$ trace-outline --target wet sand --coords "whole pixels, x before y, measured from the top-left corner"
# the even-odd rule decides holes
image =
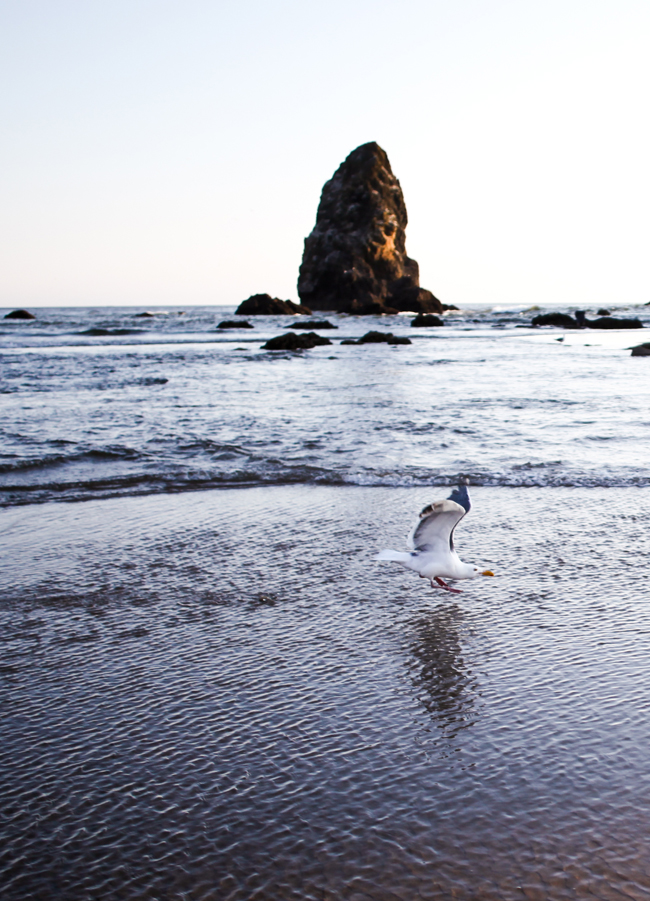
[[[650,894],[650,632],[648,617],[650,489],[477,488],[473,508],[456,533],[461,557],[493,568],[497,578],[464,583],[461,596],[436,591],[400,567],[371,561],[381,547],[401,547],[415,512],[441,490],[296,486],[215,491],[16,508],[0,512],[5,559],[0,576],[3,708],[0,762],[4,795],[0,881],[3,899],[346,899],[493,899],[648,898]]]

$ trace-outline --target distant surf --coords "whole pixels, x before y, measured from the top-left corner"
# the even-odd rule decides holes
[[[266,340],[296,324],[296,316],[259,316],[246,333],[216,333],[216,326],[233,309],[204,307],[146,319],[147,329],[135,328],[133,308],[43,309],[35,321],[7,325],[0,336],[3,404],[0,413],[0,502],[5,506],[260,485],[331,485],[391,487],[448,486],[466,476],[474,486],[533,487],[629,487],[650,485],[650,467],[646,463],[645,380],[638,377],[646,361],[630,357],[628,335],[531,328],[531,311],[478,309],[446,313],[444,327],[410,328],[411,316],[329,316],[337,328],[332,344],[300,352],[263,350]],[[341,345],[373,329],[412,339],[410,346]],[[634,313],[648,320],[649,310],[635,307]]]

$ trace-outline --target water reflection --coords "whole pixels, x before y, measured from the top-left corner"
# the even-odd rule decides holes
[[[411,640],[408,646],[412,656],[408,661],[412,682],[416,690],[418,699],[447,737],[452,737],[475,721],[478,715],[475,707],[478,690],[478,681],[464,660],[460,634],[464,631],[464,612],[456,606],[443,605],[421,616],[411,622]]]

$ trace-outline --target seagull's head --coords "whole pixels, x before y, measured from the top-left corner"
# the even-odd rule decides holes
[[[462,563],[460,568],[455,578],[468,579],[473,579],[480,576],[494,576],[494,574],[491,570],[475,565]]]

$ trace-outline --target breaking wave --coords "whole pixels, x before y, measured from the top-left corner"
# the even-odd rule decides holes
[[[211,489],[303,484],[314,485],[412,488],[446,488],[466,479],[471,486],[480,487],[526,488],[625,488],[650,486],[650,474],[628,473],[601,475],[585,472],[577,473],[542,465],[516,466],[505,472],[422,470],[413,470],[396,472],[340,469],[336,470],[313,466],[284,464],[267,459],[263,465],[209,471],[188,469],[151,472],[140,471],[124,474],[99,473],[88,477],[71,472],[69,477],[26,481],[13,481],[7,477],[18,470],[3,469],[4,478],[0,487],[0,505],[10,506],[57,501],[80,501],[112,497],[185,492]],[[83,455],[83,461],[109,461],[112,455],[96,453]],[[58,463],[54,458],[41,464],[48,471]]]

